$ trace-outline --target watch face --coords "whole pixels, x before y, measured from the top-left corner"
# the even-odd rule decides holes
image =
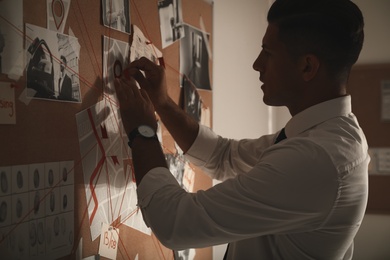
[[[150,126],[142,125],[138,127],[138,130],[141,135],[145,137],[151,137],[155,136],[155,132]]]

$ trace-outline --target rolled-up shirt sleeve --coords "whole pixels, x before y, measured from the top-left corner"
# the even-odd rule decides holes
[[[333,201],[337,195],[338,183],[324,176],[324,170],[328,175],[331,171],[336,176],[336,170],[328,167],[318,170],[318,161],[314,159],[320,154],[322,159],[327,158],[321,149],[315,149],[317,153],[304,153],[304,157],[296,148],[294,144],[276,153],[265,153],[264,163],[260,163],[247,173],[226,181],[207,190],[194,193],[188,193],[182,189],[167,168],[154,168],[143,178],[137,190],[139,205],[141,209],[146,223],[165,246],[177,250],[194,247],[204,247],[272,233],[292,231],[301,232],[318,228],[333,206]],[[307,171],[285,176],[289,168],[293,168],[302,163],[302,157],[306,164]],[[283,168],[277,168],[280,158],[287,153],[293,156],[284,164]],[[323,193],[324,190],[330,191],[326,197]],[[308,193],[295,192],[304,189]],[[302,199],[306,199],[305,205],[301,205]],[[332,165],[326,160],[323,165]],[[308,182],[314,185],[307,188]]]
[[[185,155],[188,160],[196,166],[202,169],[202,171],[212,178],[223,181],[230,178],[233,178],[239,174],[245,173],[252,169],[259,159],[264,150],[273,144],[274,135],[267,135],[254,139],[246,139],[238,140],[223,138],[214,133],[212,130],[205,126],[200,126],[197,138]]]
[[[197,137],[192,145],[186,154],[186,158],[190,161],[195,165],[200,167],[204,167],[214,151],[218,144],[218,139],[219,139],[218,135],[213,132],[212,130],[207,127],[200,125],[199,130]]]
[[[255,139],[234,140],[223,138],[215,134],[208,128],[201,126],[196,139],[185,156],[212,177],[225,181],[206,190],[200,190],[195,193],[189,193],[183,190],[167,168],[154,168],[146,174],[137,188],[138,202],[145,221],[165,247],[177,250],[202,247],[232,242],[228,257],[266,259],[306,259],[309,255],[313,259],[344,259],[351,251],[353,239],[363,218],[367,201],[367,168],[369,160],[366,140],[354,116],[350,113],[349,98],[343,98],[324,103],[295,116],[286,126],[287,139],[274,145],[276,135],[268,135]]]

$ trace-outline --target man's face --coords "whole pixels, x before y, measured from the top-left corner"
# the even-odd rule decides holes
[[[263,100],[265,104],[272,106],[293,106],[294,102],[298,102],[299,98],[301,92],[299,86],[300,75],[298,67],[294,61],[293,61],[288,52],[285,44],[278,39],[278,27],[270,23],[263,38],[263,48],[253,65],[253,69],[260,72],[260,81],[264,83],[261,87],[264,93]]]

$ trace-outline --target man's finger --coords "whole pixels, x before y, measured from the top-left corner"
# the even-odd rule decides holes
[[[145,80],[145,78],[143,74],[139,69],[130,67],[124,70],[124,74],[126,79],[131,80],[133,78],[138,82]]]
[[[130,80],[137,72],[138,71],[140,70],[134,67],[130,67],[130,65],[128,68],[124,69],[123,74],[125,78]]]
[[[118,77],[116,80],[115,78],[114,84],[117,96],[118,99],[120,103],[124,103],[127,99],[127,94],[121,81]]]
[[[145,90],[144,89],[140,89],[140,93],[142,97],[143,97],[146,102],[147,100],[147,103],[152,103],[149,96]]]
[[[135,68],[129,68],[125,73],[127,74],[127,78],[131,79],[132,78],[136,80],[139,84],[142,89],[148,89],[149,87],[149,83],[148,81],[140,70]]]
[[[136,68],[140,70],[147,71],[151,71],[155,70],[158,65],[154,63],[145,57],[141,57],[140,59],[136,60],[131,63],[130,63],[129,67]]]
[[[129,94],[130,98],[139,98],[140,96],[140,94],[138,86],[136,84],[136,80],[133,78],[129,79],[131,80],[126,80],[122,78],[122,86],[125,86],[126,91],[128,91],[128,96]]]

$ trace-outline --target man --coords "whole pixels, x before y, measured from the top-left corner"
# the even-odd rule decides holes
[[[73,100],[72,93],[72,82],[70,78],[66,73],[67,61],[66,59],[62,54],[60,58],[61,59],[60,68],[60,76],[58,84],[59,92],[58,100],[66,100],[70,101]]]
[[[226,259],[352,259],[354,239],[364,215],[367,199],[367,175],[369,159],[365,137],[351,109],[351,97],[347,94],[346,86],[350,69],[357,59],[363,44],[363,17],[357,6],[348,0],[276,0],[270,9],[267,17],[269,24],[263,39],[262,50],[253,65],[254,69],[260,73],[264,95],[263,100],[267,105],[288,107],[292,117],[283,130],[273,135],[268,135],[252,140],[230,140],[218,136],[209,129],[199,125],[182,111],[168,96],[164,70],[144,59],[133,62],[126,72],[131,80],[116,80],[116,87],[124,126],[129,135],[136,178],[139,204],[146,222],[164,245],[175,250],[229,243]],[[139,125],[149,125],[152,129],[156,129],[154,109],[188,158],[212,177],[225,181],[207,190],[191,194],[181,189],[166,167],[160,145],[152,133],[148,136],[135,130]],[[134,79],[140,84],[141,90],[136,89]]]

